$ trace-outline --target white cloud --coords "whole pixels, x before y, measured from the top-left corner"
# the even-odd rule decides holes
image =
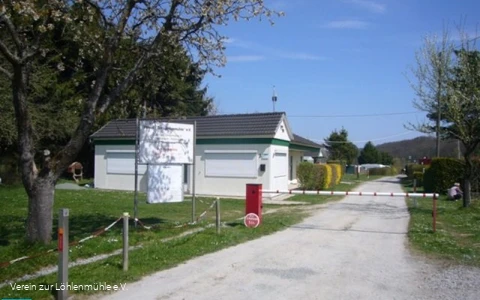
[[[232,38],[226,38],[222,41],[226,44],[231,44],[236,42],[236,40]]]
[[[377,13],[382,14],[386,12],[386,6],[385,4],[381,4],[374,1],[364,0],[348,0],[347,3],[350,3],[355,5],[360,6],[374,13]]]
[[[324,28],[339,29],[366,29],[369,25],[369,23],[367,22],[356,20],[341,20],[339,21],[332,21],[327,23],[323,26]]]
[[[326,58],[321,56],[313,55],[308,53],[300,52],[278,52],[276,53],[272,53],[276,56],[282,58],[296,60],[325,60]]]
[[[258,55],[233,55],[231,56],[227,56],[227,62],[251,62],[263,60],[265,59],[265,57]]]
[[[326,58],[321,56],[299,51],[287,51],[271,47],[261,45],[253,42],[237,39],[230,39],[232,42],[227,46],[231,47],[235,47],[249,50],[254,52],[261,53],[261,55],[249,55],[227,56],[227,62],[240,62],[257,61],[271,58],[275,59],[282,58],[280,59],[301,60],[325,60]]]

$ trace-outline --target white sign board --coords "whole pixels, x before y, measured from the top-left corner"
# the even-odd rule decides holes
[[[160,203],[179,202],[183,201],[183,165],[148,165],[147,199],[147,203]]]
[[[149,120],[142,120],[139,125],[139,163],[150,164],[192,164],[194,155],[193,150],[193,124],[168,123]]]

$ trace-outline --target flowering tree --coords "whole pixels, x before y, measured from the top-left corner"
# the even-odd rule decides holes
[[[219,33],[218,28],[227,24],[232,20],[248,20],[252,18],[265,18],[269,21],[282,14],[268,9],[261,0],[76,0],[4,0],[0,5],[0,74],[11,81],[12,94],[18,137],[19,165],[23,183],[29,199],[26,232],[27,241],[48,243],[51,239],[52,230],[54,187],[59,176],[75,158],[90,133],[96,117],[105,113],[129,88],[138,79],[138,75],[155,55],[160,54],[163,47],[173,40],[183,45],[194,59],[211,71],[213,66],[225,65],[224,50],[225,37]],[[36,162],[33,157],[40,151],[34,147],[33,138],[36,129],[32,126],[29,102],[31,83],[32,67],[37,58],[56,53],[56,65],[59,71],[67,69],[75,72],[83,68],[84,60],[93,61],[91,76],[83,77],[89,82],[78,82],[86,85],[87,94],[78,101],[81,111],[81,117],[68,143],[58,153],[52,153],[47,149],[42,151],[43,160]],[[59,38],[70,44],[76,50],[73,54],[60,51],[54,45]],[[135,57],[127,67],[121,65],[122,54],[127,51]],[[115,82],[112,88],[107,88],[112,78]]]

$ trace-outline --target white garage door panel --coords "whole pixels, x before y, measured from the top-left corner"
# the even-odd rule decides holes
[[[230,177],[251,178],[255,178],[258,176],[257,163],[257,152],[248,152],[244,153],[232,152],[234,153],[224,152],[219,153],[206,151],[205,156],[205,175],[208,177]]]
[[[107,160],[107,174],[135,174],[135,151],[108,151],[106,156]],[[138,165],[138,174],[144,174],[146,170],[146,165]]]

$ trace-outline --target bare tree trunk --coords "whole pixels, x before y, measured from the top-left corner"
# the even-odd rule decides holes
[[[53,213],[54,191],[54,180],[50,177],[38,177],[35,181],[29,194],[28,209],[28,213],[26,227],[27,225],[26,237],[28,242],[33,242],[50,243],[52,236]]]

